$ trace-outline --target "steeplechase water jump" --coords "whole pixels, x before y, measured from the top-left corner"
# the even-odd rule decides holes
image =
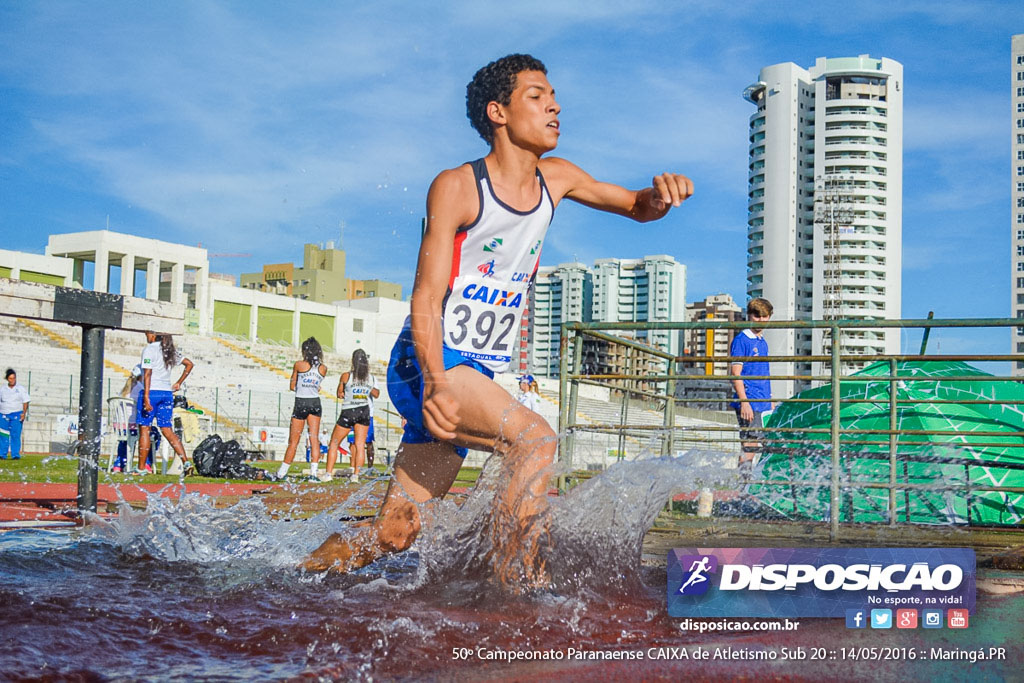
[[[841,341],[889,329],[1009,328],[1015,320],[785,320],[764,297],[752,297],[743,319],[675,319],[650,312],[621,324],[564,318],[552,345],[557,378],[520,364],[525,315],[536,315],[537,278],[556,208],[565,200],[620,217],[623,242],[639,222],[672,225],[672,252],[696,230],[681,209],[695,191],[690,177],[634,159],[623,174],[654,173],[649,186],[634,191],[593,177],[573,162],[553,155],[563,132],[560,100],[541,60],[518,52],[490,62],[474,74],[464,92],[468,123],[489,148],[483,157],[440,172],[430,183],[411,299],[394,328],[365,300],[328,324],[322,302],[307,308],[266,291],[232,292],[216,305],[212,332],[191,319],[184,303],[210,285],[198,272],[189,291],[179,268],[149,265],[155,298],[106,294],[62,286],[0,280],[3,332],[25,349],[59,347],[59,363],[81,358],[76,431],[72,448],[0,465],[0,535],[0,623],[10,645],[4,668],[17,677],[280,679],[309,675],[328,680],[666,678],[693,675],[752,678],[791,675],[785,653],[818,652],[823,637],[852,648],[843,675],[893,677],[905,670],[856,653],[873,646],[866,616],[805,620],[800,629],[774,617],[727,628],[718,599],[725,569],[736,585],[792,579],[785,590],[857,575],[857,570],[780,570],[779,547],[798,559],[816,547],[877,565],[901,547],[957,548],[956,575],[978,585],[986,616],[957,640],[964,648],[1022,651],[1014,636],[1019,613],[1023,429],[1014,380],[977,371],[965,360],[1007,361],[1002,355],[939,361],[924,354],[888,356],[863,370]],[[140,382],[134,423],[103,405],[104,370]],[[819,356],[784,356],[764,339],[779,328],[823,336],[831,345]],[[159,427],[168,457],[186,466],[176,475],[146,472],[151,421]],[[101,449],[120,441],[142,475],[102,469]],[[673,352],[654,340],[684,334],[702,337],[706,354]],[[836,660],[821,654],[798,670],[809,678],[836,677]],[[47,399],[39,370],[9,402]],[[906,678],[942,678],[949,665],[932,657]],[[783,397],[771,388],[776,380],[815,382],[815,387]],[[301,278],[277,265],[275,287],[298,287]],[[786,607],[801,618],[811,600],[794,592]],[[979,674],[998,678],[1007,668],[981,662]],[[945,565],[926,579],[940,584],[956,573]],[[913,634],[895,629],[892,642],[910,648]],[[814,372],[778,370],[778,363],[806,363]],[[70,504],[58,492],[75,479],[78,489]],[[260,397],[258,374],[280,390]],[[766,602],[759,593],[743,606],[751,611]],[[736,566],[748,556],[758,575]]]

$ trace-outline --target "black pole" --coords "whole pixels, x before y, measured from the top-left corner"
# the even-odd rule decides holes
[[[926,327],[924,331],[919,355],[925,355],[929,337],[931,331],[931,327]],[[934,311],[929,311],[927,319],[932,320],[934,317]]]
[[[104,349],[104,328],[83,325],[80,380],[79,437],[78,452],[79,461],[78,474],[78,510],[95,512],[97,503],[98,465],[101,437],[103,361]]]

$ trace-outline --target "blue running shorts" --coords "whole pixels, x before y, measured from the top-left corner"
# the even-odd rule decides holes
[[[144,410],[143,395],[139,396],[137,404],[137,414],[136,421],[138,425],[151,426],[155,416],[157,427],[172,427],[173,403],[173,395],[171,391],[157,390],[151,390],[149,394],[150,402],[153,410],[149,412]]]
[[[407,325],[402,331],[393,348],[387,372],[387,384],[389,396],[396,409],[407,420],[402,442],[411,444],[430,443],[438,441],[423,424],[423,384],[422,373],[413,346],[411,330]],[[443,362],[446,370],[465,364],[492,379],[495,374],[477,361],[467,358],[456,351],[445,346],[443,350]],[[456,446],[456,453],[463,458],[467,455],[468,449]]]

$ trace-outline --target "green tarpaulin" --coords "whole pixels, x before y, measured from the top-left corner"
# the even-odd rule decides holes
[[[1024,465],[1024,402],[1024,384],[995,380],[988,374],[960,361],[898,362],[895,376],[909,378],[897,384],[897,428],[901,430],[950,431],[951,435],[898,435],[896,478],[900,483],[1024,487],[1024,470],[1011,467]],[[951,524],[976,523],[1014,525],[1024,519],[1024,493],[959,490],[944,491],[897,491],[896,519],[918,523]],[[889,490],[855,487],[858,482],[889,482],[890,473],[888,434],[842,434],[840,520],[860,522],[888,522]],[[763,478],[828,484],[831,480],[831,435],[780,431],[767,433],[766,449],[758,468]],[[841,403],[840,420],[843,429],[888,430],[890,423],[890,363],[878,362],[853,375],[869,381],[843,380],[840,384],[840,400],[871,399],[867,402]],[[749,488],[755,498],[788,517],[826,521],[830,517],[830,488],[794,485],[756,485]],[[783,403],[765,425],[772,428],[830,428],[832,414],[830,402],[816,403]],[[831,399],[832,384],[798,393],[799,398]],[[952,401],[948,403],[914,403],[910,401]]]

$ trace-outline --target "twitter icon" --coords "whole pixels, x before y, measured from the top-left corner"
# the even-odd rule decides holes
[[[871,627],[874,629],[892,629],[892,611],[889,609],[871,609]]]

